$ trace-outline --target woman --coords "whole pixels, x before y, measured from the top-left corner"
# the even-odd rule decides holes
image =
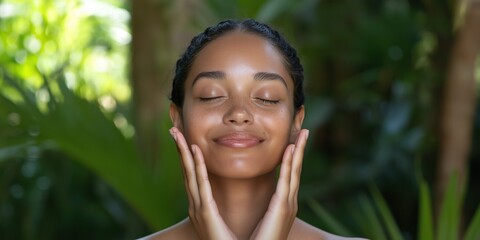
[[[333,239],[339,238],[314,227],[297,218],[297,199],[304,148],[308,137],[308,130],[301,128],[304,117],[303,70],[295,51],[277,32],[266,25],[253,20],[237,21],[227,20],[207,29],[194,38],[184,54],[177,62],[171,98],[170,116],[174,126],[170,132],[176,143],[182,160],[184,178],[189,204],[189,217],[176,225],[147,237],[146,239]],[[276,170],[280,164],[280,171],[277,181]]]

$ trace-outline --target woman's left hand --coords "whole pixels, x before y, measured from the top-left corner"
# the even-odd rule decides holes
[[[272,197],[267,211],[262,219],[257,226],[250,239],[287,239],[291,228],[295,220],[298,208],[297,199],[301,172],[303,157],[307,139],[308,137],[308,130],[304,129],[299,134],[295,143],[296,144],[290,144],[286,149],[283,156],[280,173],[277,185],[276,191]]]

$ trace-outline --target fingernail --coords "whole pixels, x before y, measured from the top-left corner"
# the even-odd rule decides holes
[[[193,154],[195,155],[196,151],[196,149],[194,145],[191,145],[191,149]]]
[[[293,156],[293,154],[295,149],[295,145],[294,144],[291,148],[291,152]]]
[[[305,138],[307,141],[309,134],[309,130],[306,130]]]

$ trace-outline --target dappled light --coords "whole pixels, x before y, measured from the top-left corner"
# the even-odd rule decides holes
[[[480,12],[479,1],[287,1],[181,1],[67,0],[0,0],[0,239],[135,239],[170,226],[189,214],[177,149],[167,130],[172,126],[169,116],[169,94],[176,61],[193,36],[208,26],[227,18],[254,18],[277,28],[296,49],[304,67],[306,99],[304,127],[310,130],[304,161],[298,201],[298,216],[315,226],[336,234],[374,239],[480,239],[480,229],[480,177],[475,172],[480,170],[480,107],[478,94],[480,90],[480,34],[477,28]]]

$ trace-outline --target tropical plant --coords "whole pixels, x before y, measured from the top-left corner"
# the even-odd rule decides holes
[[[462,212],[461,208],[463,199],[462,189],[458,189],[458,182],[457,178],[454,174],[450,179],[444,202],[441,206],[440,214],[435,218],[433,216],[433,203],[428,184],[423,180],[419,181],[417,236],[415,239],[422,240],[445,240],[456,239],[473,240],[480,239],[480,204],[477,208],[471,220],[467,223],[461,223],[461,216]],[[369,195],[361,195],[355,200],[358,210],[350,212],[355,220],[355,224],[351,229],[347,227],[338,220],[317,201],[309,198],[308,203],[312,210],[328,229],[337,234],[348,236],[353,236],[359,234],[370,239],[377,240],[384,239],[401,240],[410,239],[413,237],[407,233],[402,232],[385,200],[379,191],[375,186],[371,186]],[[467,226],[463,231],[463,225]]]
[[[0,169],[2,173],[0,203],[2,207],[0,225],[0,238],[11,239],[38,239],[69,238],[72,234],[79,238],[135,238],[150,232],[147,228],[156,229],[167,226],[184,214],[181,203],[183,191],[173,143],[163,134],[162,156],[170,160],[154,167],[145,165],[140,159],[133,143],[134,130],[130,122],[129,89],[127,78],[126,56],[130,37],[127,24],[129,14],[118,2],[78,1],[35,1],[9,0],[0,2],[0,136]],[[162,132],[167,132],[166,120],[159,123]]]
[[[187,215],[181,176],[174,145],[166,133],[169,126],[165,103],[159,111],[151,101],[166,103],[166,88],[157,93],[159,77],[165,86],[175,58],[190,38],[190,32],[197,31],[224,18],[241,18],[252,17],[275,26],[297,47],[305,67],[307,91],[307,112],[305,126],[313,132],[305,159],[299,201],[299,215],[312,223],[342,235],[355,236],[368,236],[374,239],[412,239],[415,227],[421,239],[457,235],[459,210],[452,206],[463,202],[463,196],[447,197],[444,215],[454,216],[452,222],[440,223],[441,215],[433,222],[429,190],[423,180],[419,187],[415,180],[414,156],[425,157],[426,170],[434,168],[438,146],[437,127],[442,86],[453,38],[452,30],[451,1],[353,1],[331,1],[303,0],[299,1],[211,0],[197,2],[193,9],[190,1],[135,1],[131,3],[132,22],[139,17],[130,36],[128,4],[119,0],[90,1],[74,0],[33,1],[21,0],[2,0],[0,7],[0,239],[72,238],[70,234],[80,233],[76,238],[134,238],[170,225]],[[142,68],[131,71],[152,78],[155,85],[134,76],[129,82],[127,58],[131,40],[155,35],[152,39],[139,39],[149,56],[131,65],[155,70],[155,77]],[[480,107],[477,107],[471,159],[479,159],[479,151]],[[150,122],[145,134],[139,134],[140,111],[159,114]],[[467,231],[465,237],[478,236],[478,206]],[[468,191],[466,209],[474,209],[480,196],[476,191]],[[415,191],[420,187],[418,226],[412,226],[417,199]],[[471,189],[478,187],[478,175],[471,174]],[[159,155],[158,161],[149,161],[150,149]],[[478,169],[478,161],[470,161],[472,169]],[[148,13],[135,4],[147,4]],[[425,179],[432,180],[431,170],[426,172]],[[342,205],[338,199],[354,199]],[[149,89],[148,95],[140,89],[137,85]],[[150,141],[149,136],[155,136],[159,141]],[[322,206],[328,206],[329,212],[322,211]],[[141,142],[151,144],[143,149]],[[137,94],[143,101],[133,100]]]

